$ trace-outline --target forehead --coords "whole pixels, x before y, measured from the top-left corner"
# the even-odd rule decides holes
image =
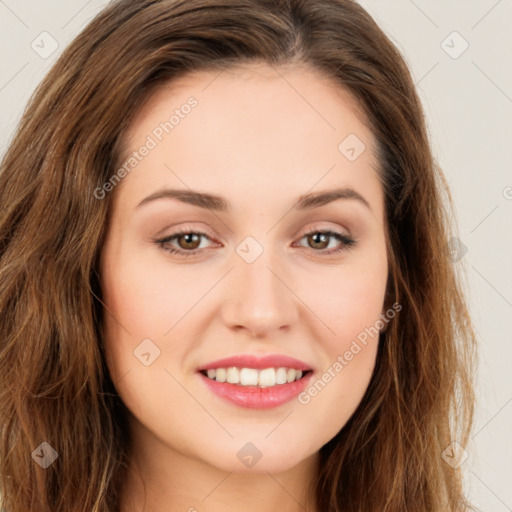
[[[337,133],[339,137],[346,128],[353,129],[371,145],[371,128],[357,100],[351,92],[316,70],[304,65],[280,67],[259,63],[251,63],[215,71],[195,71],[184,74],[160,85],[141,101],[141,105],[123,139],[125,150],[129,148],[141,131],[148,133],[155,127],[154,122],[160,123],[185,104],[191,96],[198,101],[200,108],[194,108],[194,118],[206,128],[216,128],[215,132],[224,129],[229,135],[229,127],[234,132],[244,126],[254,126],[254,121],[261,122],[257,127],[262,134],[283,127],[293,135],[310,127],[325,133]],[[292,112],[295,130],[290,130],[290,114]],[[211,117],[219,112],[223,113],[213,121]]]
[[[157,145],[137,166],[136,170],[123,180],[122,187],[132,194],[152,193],[158,187],[178,185],[222,195],[229,189],[248,197],[252,191],[266,190],[269,197],[289,192],[295,197],[315,187],[320,189],[335,185],[364,189],[379,203],[379,184],[376,172],[375,143],[370,127],[358,103],[350,92],[307,67],[275,67],[262,64],[250,64],[220,71],[198,71],[184,75],[160,86],[142,104],[123,140],[123,160],[151,137]],[[193,108],[183,108],[190,103],[190,97],[197,103]],[[356,158],[345,152],[355,147]]]

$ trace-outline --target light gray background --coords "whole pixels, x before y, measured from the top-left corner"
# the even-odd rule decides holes
[[[366,0],[360,2],[402,51],[410,68],[426,111],[432,145],[449,183],[456,207],[460,240],[469,250],[457,264],[467,271],[467,295],[480,342],[480,363],[478,379],[478,409],[468,457],[464,464],[470,499],[484,511],[501,512],[512,511],[512,378],[512,328],[512,69],[512,0],[475,0],[462,2],[454,0]],[[67,44],[107,2],[103,0],[56,0],[43,2],[34,0],[0,0],[0,107],[2,115],[2,128],[0,136],[0,155],[3,155],[26,103],[34,89]],[[40,34],[45,31],[58,42],[58,49],[44,59],[30,47],[33,43],[51,50],[49,38],[42,43]],[[465,42],[470,46],[457,57]]]

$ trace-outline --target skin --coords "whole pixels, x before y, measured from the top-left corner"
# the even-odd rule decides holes
[[[159,89],[141,107],[124,139],[126,152],[138,149],[155,128],[193,95],[199,103],[122,181],[114,191],[112,215],[101,257],[103,299],[107,312],[104,325],[107,364],[118,393],[132,415],[129,427],[133,441],[130,470],[122,498],[122,512],[175,511],[277,510],[291,512],[316,509],[304,493],[318,469],[318,450],[336,435],[356,409],[367,389],[375,363],[378,336],[369,337],[367,345],[306,405],[295,399],[277,408],[262,411],[238,407],[212,394],[196,372],[197,366],[234,354],[285,354],[307,362],[315,371],[312,382],[318,380],[366,327],[374,326],[383,311],[388,269],[385,238],[384,195],[376,170],[375,141],[353,97],[310,69],[297,66],[277,69],[261,64],[252,64],[219,74],[203,72],[185,75]],[[164,197],[136,207],[144,198],[166,187],[197,190],[225,197],[231,206],[227,212],[217,212]],[[341,199],[311,210],[295,211],[291,207],[302,194],[342,187],[353,188],[368,201],[370,208],[353,199]],[[156,241],[181,229],[208,234],[194,242],[181,237],[166,245],[185,251],[195,250],[199,254],[187,258],[167,253]],[[334,237],[319,241],[303,235],[327,229],[356,238],[357,245],[328,256],[327,252],[343,245]],[[355,161],[349,161],[337,148],[348,134],[355,134],[367,147]],[[133,351],[147,337],[159,348],[160,354],[148,367],[139,362]],[[250,265],[235,250],[248,235],[252,236],[264,250]],[[236,453],[250,441],[263,455],[251,469],[242,464]]]

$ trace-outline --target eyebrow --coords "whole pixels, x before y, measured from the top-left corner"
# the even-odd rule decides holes
[[[163,189],[152,194],[143,199],[137,206],[137,208],[156,200],[163,199],[175,199],[187,204],[206,209],[222,212],[228,212],[230,208],[227,200],[220,196],[200,192],[189,189]],[[344,187],[331,190],[322,191],[314,193],[310,193],[300,196],[292,208],[296,210],[307,210],[320,207],[328,204],[336,200],[345,199],[350,199],[355,200],[366,206],[371,212],[371,207],[368,201],[360,194],[355,190],[349,187]]]

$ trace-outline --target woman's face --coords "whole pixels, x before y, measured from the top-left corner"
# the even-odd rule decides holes
[[[388,270],[384,226],[384,196],[377,176],[374,140],[350,95],[306,69],[252,65],[218,74],[202,72],[184,76],[158,90],[137,114],[125,139],[125,171],[104,188],[114,194],[112,215],[101,261],[107,364],[116,389],[133,416],[131,426],[136,445],[159,446],[157,456],[174,453],[207,463],[225,471],[279,471],[293,467],[313,455],[343,427],[363,397],[374,367],[378,340],[374,327],[382,314]],[[300,362],[271,360],[260,365],[274,370],[258,371],[256,360],[269,355],[292,357]],[[254,356],[253,360],[214,363],[234,356]],[[320,195],[343,189],[352,190],[351,195]],[[302,366],[304,376],[293,385],[294,372]],[[190,235],[171,236],[182,231]]]

